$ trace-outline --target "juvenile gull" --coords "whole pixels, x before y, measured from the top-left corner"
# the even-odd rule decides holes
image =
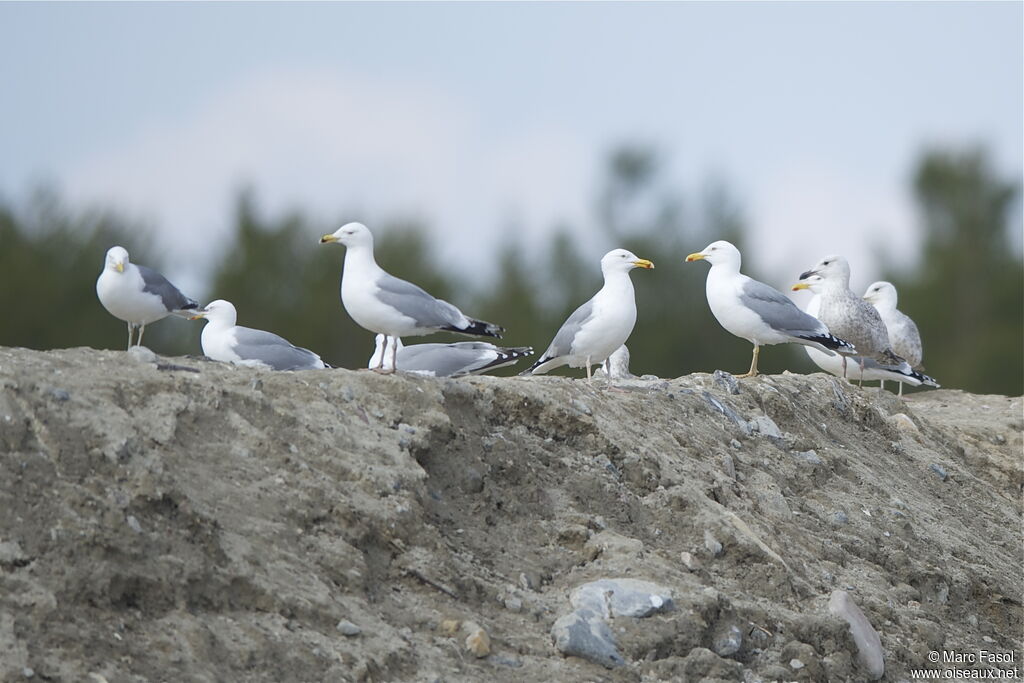
[[[847,260],[838,256],[828,256],[820,261],[811,269],[801,274],[799,282],[793,286],[793,290],[809,289],[820,295],[818,318],[832,330],[855,345],[862,367],[864,358],[872,358],[888,368],[895,369],[903,374],[908,374],[913,370],[906,361],[892,350],[885,325],[878,311],[870,304],[854,294],[849,288],[850,270]],[[821,276],[812,280],[813,275]],[[844,369],[847,364],[844,358]]]
[[[444,344],[438,343],[419,344],[410,346],[403,345],[401,339],[387,338],[382,334],[377,334],[375,341],[375,351],[369,362],[369,368],[379,367],[384,357],[384,369],[411,372],[439,377],[451,377],[470,374],[479,374],[510,365],[533,353],[532,347],[499,347],[490,343],[474,341]],[[394,359],[397,365],[392,365],[385,355],[385,339],[389,345],[398,344]]]
[[[202,332],[201,341],[204,354],[214,360],[277,370],[292,370],[321,369],[327,367],[318,355],[306,349],[294,346],[284,338],[270,332],[236,325],[237,314],[234,305],[224,300],[215,300],[191,316],[192,320],[204,318],[208,321]]]
[[[714,318],[729,332],[752,343],[754,347],[750,370],[738,378],[757,376],[757,366],[760,346],[784,343],[797,343],[813,347],[831,355],[834,350],[844,353],[853,353],[854,345],[833,335],[825,324],[800,310],[792,301],[776,289],[740,273],[741,257],[739,250],[728,241],[715,241],[702,251],[688,255],[686,261],[706,260],[711,264],[706,281],[706,296]]]
[[[469,318],[452,304],[432,296],[416,285],[392,276],[379,267],[374,258],[372,233],[361,223],[348,223],[331,234],[324,235],[320,240],[321,244],[338,243],[347,246],[341,283],[341,300],[346,310],[355,322],[369,331],[395,338],[406,336],[419,336],[441,331],[500,338],[503,329],[497,325]],[[396,345],[392,345],[391,368],[395,366]],[[382,353],[378,369],[384,370],[384,359]]]
[[[648,269],[655,267],[651,261],[642,259],[625,249],[616,249],[607,253],[600,261],[605,284],[591,299],[579,307],[561,326],[547,350],[535,364],[521,374],[542,374],[566,364],[573,368],[586,367],[588,380],[592,378],[591,365],[602,363],[628,339],[636,320],[635,292],[628,272],[637,267]]]
[[[911,318],[897,309],[898,295],[895,286],[885,280],[870,284],[863,297],[877,309],[887,329],[890,343],[895,353],[904,358],[914,369],[919,371],[923,369],[921,365],[923,354],[921,339],[917,326]],[[900,380],[899,395],[903,393],[903,380]]]
[[[885,380],[896,381],[914,386],[925,385],[936,387],[940,386],[934,379],[915,370],[908,372],[895,368],[884,366],[874,359],[855,356],[849,358],[850,364],[844,375],[843,359],[834,355],[829,356],[811,347],[805,347],[808,356],[819,368],[839,377],[848,377],[862,381]],[[805,310],[809,315],[816,315],[820,305],[820,295],[813,292],[811,286],[812,296]],[[808,283],[813,284],[821,280],[820,276],[814,275],[808,278]]]
[[[104,267],[96,283],[97,296],[106,310],[119,319],[126,321],[128,328],[128,348],[131,349],[134,329],[140,329],[136,345],[141,345],[145,326],[172,314],[187,316],[190,311],[197,308],[197,302],[185,296],[161,274],[147,267],[131,263],[128,251],[120,246],[114,246],[106,252]]]

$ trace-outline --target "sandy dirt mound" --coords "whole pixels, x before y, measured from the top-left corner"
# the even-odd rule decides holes
[[[868,680],[870,673],[846,622],[828,611],[832,592],[845,590],[880,636],[887,681],[909,680],[911,669],[930,667],[929,652],[1014,652],[1021,672],[1022,596],[1022,400],[941,390],[900,398],[821,375],[766,376],[738,382],[726,374],[594,384],[562,378],[479,378],[447,380],[339,370],[276,374],[189,358],[146,358],[113,351],[0,349],[0,681],[443,681]],[[621,662],[566,656],[556,646],[556,622],[573,611],[572,591],[601,579],[634,579],[657,599],[643,618],[610,610],[596,616]],[[589,610],[602,611],[601,591],[589,594]]]

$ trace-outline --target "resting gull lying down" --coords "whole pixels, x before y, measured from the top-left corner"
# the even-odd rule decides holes
[[[237,314],[234,305],[224,300],[215,300],[193,315],[192,319],[206,319],[207,323],[202,332],[201,341],[204,354],[213,360],[276,370],[292,370],[321,369],[327,367],[318,355],[306,349],[294,346],[284,338],[270,332],[235,325]]]
[[[347,312],[358,325],[372,332],[394,338],[409,336],[419,336],[441,331],[500,338],[503,329],[496,325],[468,317],[452,304],[432,296],[416,285],[393,276],[382,269],[374,259],[373,238],[368,228],[360,223],[347,223],[331,234],[324,235],[320,240],[321,244],[338,243],[347,246],[341,283],[341,300]],[[394,367],[396,347],[392,346],[391,368]],[[384,359],[382,354],[380,369],[384,369]]]
[[[607,253],[600,261],[605,284],[591,299],[579,307],[561,326],[547,350],[535,364],[521,374],[541,374],[565,364],[575,368],[586,367],[588,380],[592,378],[591,366],[602,363],[617,349],[625,343],[632,331],[636,320],[635,292],[628,272],[637,267],[648,269],[655,267],[651,261],[643,259],[624,249],[616,249]]]
[[[514,347],[502,348],[486,342],[461,342],[445,344],[435,343],[406,346],[398,339],[388,338],[388,344],[397,344],[397,353],[385,355],[385,335],[377,334],[375,341],[376,345],[374,354],[370,359],[368,367],[373,368],[379,367],[384,356],[384,370],[397,369],[386,356],[393,355],[399,371],[410,372],[439,377],[452,377],[470,374],[482,374],[492,370],[510,365],[533,353],[532,347]]]
[[[728,241],[715,241],[702,251],[687,256],[687,262],[706,260],[711,264],[706,281],[706,294],[709,306],[716,320],[729,332],[752,343],[754,347],[750,371],[737,377],[756,377],[759,351],[760,346],[784,343],[796,343],[813,347],[831,355],[833,351],[851,354],[854,350],[853,344],[832,334],[825,324],[800,310],[792,301],[776,289],[740,273],[741,257],[739,250]]]
[[[173,314],[188,316],[198,305],[196,301],[185,296],[161,274],[147,267],[130,263],[128,250],[115,245],[107,251],[103,270],[96,282],[97,296],[106,310],[116,317],[128,323],[128,348],[132,348],[133,330],[139,328],[136,345],[141,345],[145,326]]]

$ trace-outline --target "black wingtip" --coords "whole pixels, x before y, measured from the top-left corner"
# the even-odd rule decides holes
[[[806,340],[816,342],[829,349],[846,354],[852,354],[856,353],[855,345],[845,340],[838,338],[831,334],[822,334],[820,335],[811,335],[800,337]]]
[[[469,325],[465,328],[461,329],[451,326],[442,329],[469,335],[494,337],[499,339],[502,337],[501,333],[504,332],[504,328],[494,324],[483,321],[473,319],[469,319]]]

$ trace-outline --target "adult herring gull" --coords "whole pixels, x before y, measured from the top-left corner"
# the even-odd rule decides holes
[[[792,301],[776,289],[740,273],[741,255],[738,249],[728,241],[715,241],[702,251],[688,255],[686,261],[706,260],[711,264],[706,281],[706,295],[710,309],[722,327],[734,335],[747,340],[754,345],[750,370],[740,378],[756,376],[760,346],[784,343],[796,343],[813,347],[831,355],[835,351],[848,354],[854,351],[853,344],[832,334],[830,328],[817,319],[800,310]]]
[[[393,276],[382,269],[374,259],[372,234],[366,226],[356,222],[344,225],[331,234],[324,235],[320,240],[320,244],[339,243],[347,246],[341,283],[341,300],[347,312],[358,325],[372,332],[394,338],[424,335],[439,331],[449,331],[469,335],[487,336],[501,338],[502,327],[468,317],[452,304],[432,296],[418,286]],[[392,345],[391,367],[393,368],[397,347]],[[384,371],[383,354],[378,369]]]
[[[295,346],[282,337],[270,332],[236,325],[237,313],[233,304],[225,300],[214,300],[203,309],[195,312],[191,319],[206,319],[207,323],[202,332],[201,341],[204,354],[213,360],[276,370],[294,370],[321,369],[327,367],[318,355],[304,348]]]
[[[542,374],[552,369],[565,365],[575,368],[586,367],[588,381],[592,378],[591,365],[602,363],[628,339],[636,320],[635,290],[628,272],[635,268],[653,269],[652,261],[641,259],[626,249],[616,249],[607,253],[600,261],[605,284],[591,299],[579,307],[561,326],[547,350],[532,366],[521,374]]]
[[[128,348],[131,349],[134,329],[139,329],[136,345],[140,346],[146,325],[162,319],[171,314],[186,316],[199,305],[196,301],[187,297],[162,275],[148,267],[131,263],[128,251],[120,246],[113,246],[106,253],[104,267],[96,283],[97,296],[104,308],[114,316],[126,322],[128,326]]]
[[[375,351],[368,364],[370,368],[380,367],[383,356],[385,370],[396,370],[438,377],[453,377],[470,374],[481,374],[510,365],[533,353],[532,347],[499,347],[491,343],[476,341],[449,343],[430,343],[405,346],[400,339],[388,338],[379,333],[375,339]],[[385,352],[385,340],[390,344],[398,345],[393,361],[398,365],[392,365]]]

